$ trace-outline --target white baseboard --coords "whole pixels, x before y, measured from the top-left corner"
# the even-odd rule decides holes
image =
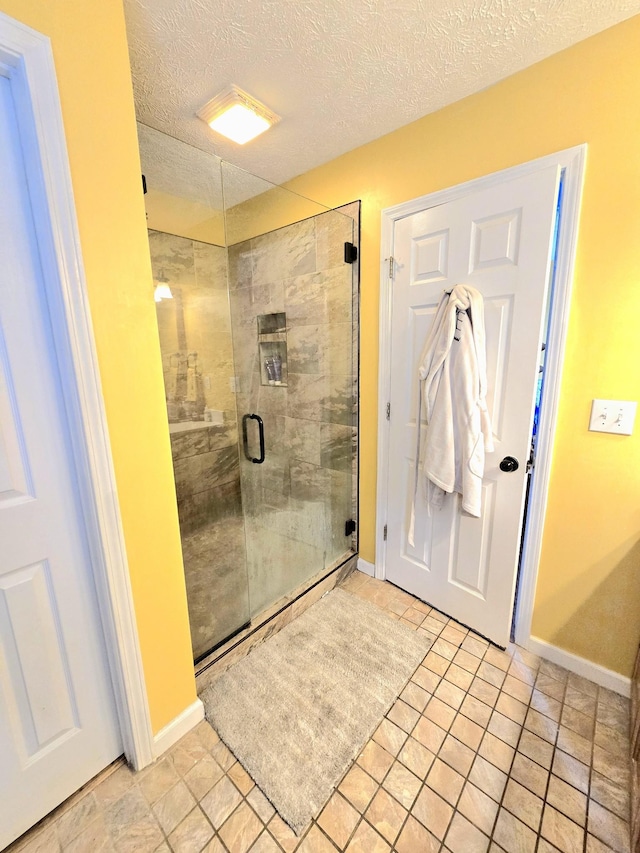
[[[526,649],[578,675],[588,679],[614,692],[626,697],[630,697],[631,685],[630,678],[624,676],[586,659],[532,636],[526,643]]]
[[[204,719],[204,707],[201,700],[197,699],[193,704],[189,706],[153,737],[153,747],[154,757],[157,758],[165,752],[202,720]]]
[[[372,577],[375,577],[375,565],[359,557],[357,563],[357,569],[362,572]]]

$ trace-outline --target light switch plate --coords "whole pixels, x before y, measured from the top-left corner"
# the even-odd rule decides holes
[[[632,435],[636,411],[637,403],[632,401],[622,401],[593,399],[589,427],[589,431],[595,431],[626,435]]]

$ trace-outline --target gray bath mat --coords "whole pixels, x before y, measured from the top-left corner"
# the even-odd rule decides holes
[[[432,641],[385,615],[378,607],[336,588],[283,629],[230,668],[201,694],[208,720],[292,829],[299,834],[325,803],[353,759],[358,754],[429,649]]]

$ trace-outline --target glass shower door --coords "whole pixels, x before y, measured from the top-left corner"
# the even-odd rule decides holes
[[[327,569],[342,562],[351,551],[351,520],[353,513],[353,466],[355,374],[353,352],[353,266],[345,261],[345,243],[353,243],[354,220],[340,212],[328,210],[265,232],[269,211],[254,205],[254,219],[261,232],[228,246],[230,296],[239,423],[244,419],[245,430],[241,440],[240,464],[251,612],[254,616]],[[289,200],[272,192],[262,201],[282,212]],[[244,231],[250,217],[240,216]]]

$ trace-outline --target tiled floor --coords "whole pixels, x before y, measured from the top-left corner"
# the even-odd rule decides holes
[[[301,838],[295,837],[206,722],[200,725],[151,768],[134,775],[124,764],[48,820],[38,832],[14,848],[22,853],[100,851],[178,853],[336,853],[436,853],[535,853],[626,853],[629,849],[628,701],[514,646],[504,653],[407,594],[356,572],[343,585],[407,624],[436,638],[432,649],[326,805]]]

